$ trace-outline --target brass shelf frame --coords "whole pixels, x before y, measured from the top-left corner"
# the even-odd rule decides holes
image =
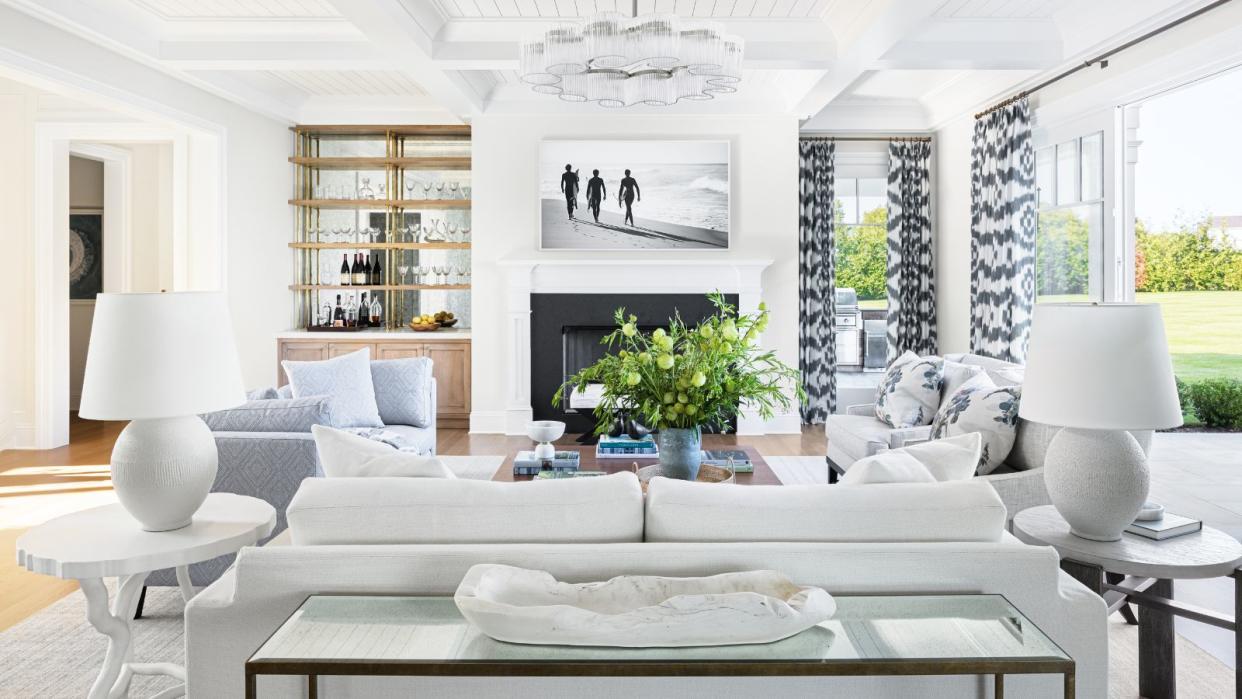
[[[296,208],[294,241],[288,244],[296,256],[296,282],[288,287],[297,294],[299,326],[313,326],[320,291],[384,292],[384,325],[391,330],[402,326],[409,298],[405,292],[438,291],[470,291],[471,284],[401,284],[397,258],[412,250],[471,250],[471,243],[432,242],[326,243],[314,239],[312,231],[320,228],[321,210],[348,210],[384,212],[384,240],[394,240],[407,212],[428,211],[460,211],[469,217],[473,203],[470,199],[323,199],[313,197],[322,170],[379,171],[386,192],[399,194],[407,172],[431,171],[470,172],[473,159],[468,155],[427,156],[407,155],[407,147],[423,143],[451,144],[448,153],[470,152],[471,126],[465,125],[328,125],[291,126],[296,141],[295,154],[287,159],[295,171],[295,196],[287,201]],[[375,251],[384,266],[382,284],[370,285],[318,284],[323,252],[340,250]],[[323,140],[351,139],[383,141],[383,156],[322,156],[320,147]]]

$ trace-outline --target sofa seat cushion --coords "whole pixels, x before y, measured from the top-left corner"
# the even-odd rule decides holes
[[[344,544],[596,543],[639,542],[643,535],[643,494],[636,477],[630,472],[590,478],[543,480],[513,483],[460,479],[359,478],[305,479],[286,510],[294,546]]]
[[[980,433],[970,433],[955,437],[918,443],[902,448],[887,450],[859,460],[851,465],[839,482],[844,485],[894,483],[938,482],[964,480],[973,477],[983,447]]]
[[[848,455],[855,460],[868,456],[872,452],[868,444],[874,442],[887,447],[893,429],[871,415],[834,415],[825,417],[825,433],[829,444],[833,449]],[[839,464],[844,468],[848,468],[850,464]]]
[[[1000,540],[1006,523],[1006,508],[990,484],[976,479],[955,482],[866,485],[761,486],[707,484],[653,477],[648,487],[646,514],[646,540],[654,542],[740,542],[763,541],[806,542],[971,542]]]
[[[422,428],[431,426],[434,414],[434,407],[431,403],[431,389],[433,360],[425,357],[372,361],[370,367],[376,402],[380,417],[385,425],[410,425]]]

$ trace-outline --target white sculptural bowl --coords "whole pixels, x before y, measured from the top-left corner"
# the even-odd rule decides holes
[[[490,638],[513,643],[581,646],[652,647],[712,646],[773,642],[790,637],[831,618],[837,608],[832,596],[820,588],[798,586],[776,571],[750,571],[703,577],[620,576],[604,582],[576,584],[559,582],[547,572],[493,564],[477,564],[470,569],[455,592],[455,603],[465,618]]]
[[[563,436],[566,429],[566,423],[558,421],[533,421],[528,426],[528,436],[533,440],[540,443],[549,443],[558,439]]]

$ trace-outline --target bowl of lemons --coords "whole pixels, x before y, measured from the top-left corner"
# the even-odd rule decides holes
[[[439,329],[440,325],[431,314],[424,314],[413,317],[409,325],[412,330],[422,332],[434,331]]]

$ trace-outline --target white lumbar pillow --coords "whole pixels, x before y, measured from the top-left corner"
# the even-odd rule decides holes
[[[852,484],[940,482],[959,480],[968,480],[974,476],[982,448],[982,437],[978,432],[926,442],[898,449],[885,451],[859,460],[850,466],[840,483]]]
[[[451,479],[457,477],[437,458],[399,450],[390,445],[343,431],[320,425],[313,425],[312,429],[320,462],[326,477],[386,477],[447,478]]]

